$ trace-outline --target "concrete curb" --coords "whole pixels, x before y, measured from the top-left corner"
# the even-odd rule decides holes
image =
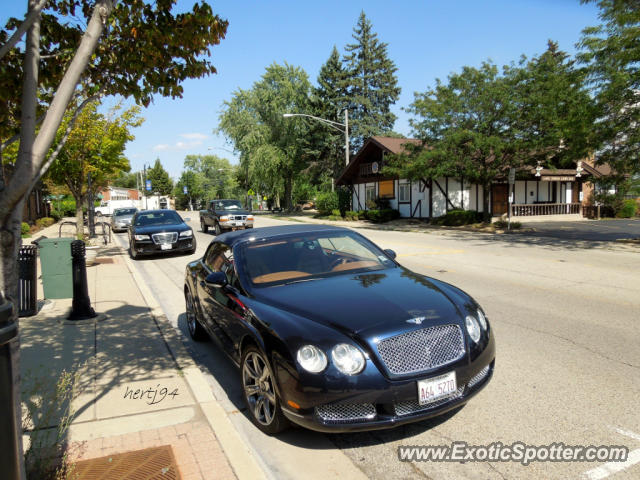
[[[234,472],[239,480],[265,479],[268,477],[251,451],[242,439],[218,402],[215,398],[205,378],[185,348],[178,334],[167,318],[150,290],[134,267],[130,258],[125,254],[124,258],[127,268],[133,277],[168,348],[184,375],[185,380],[189,387],[196,401],[200,406],[208,423],[214,432]]]

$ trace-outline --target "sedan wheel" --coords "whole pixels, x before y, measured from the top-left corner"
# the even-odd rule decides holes
[[[282,431],[289,426],[288,421],[284,416],[280,408],[279,400],[275,392],[274,381],[270,367],[259,350],[252,345],[244,352],[242,362],[242,383],[245,401],[252,421],[259,429],[268,434],[274,434]]]
[[[129,252],[132,259],[135,260],[138,258],[138,255],[135,249],[133,242],[130,242],[129,248]]]
[[[189,333],[192,339],[196,341],[201,341],[206,339],[207,335],[204,329],[198,320],[197,311],[191,294],[188,290],[185,294],[186,312],[186,320]]]

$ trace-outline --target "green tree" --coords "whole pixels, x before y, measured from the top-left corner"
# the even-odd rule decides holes
[[[156,195],[170,195],[173,191],[173,183],[167,171],[163,167],[159,158],[157,158],[153,167],[146,171],[146,179],[151,181],[151,191],[145,191],[145,196]]]
[[[140,188],[139,181],[140,176],[140,172],[121,172],[119,176],[113,179],[111,183],[112,186],[122,188],[133,189]]]
[[[201,204],[204,198],[204,192],[201,175],[192,170],[187,170],[182,172],[180,179],[176,183],[174,190],[174,195],[176,202],[180,209],[192,208],[196,205]],[[187,193],[183,192],[186,186]]]
[[[330,56],[326,62],[320,69],[317,79],[318,86],[314,88],[311,105],[313,115],[329,120],[344,123],[343,112],[347,106],[346,73],[342,65],[339,52],[334,45]],[[344,134],[320,122],[310,122],[310,141],[311,147],[314,151],[314,158],[310,162],[308,170],[308,180],[312,183],[321,183],[324,176],[336,178],[345,166],[345,150]]]
[[[395,73],[397,69],[393,61],[388,57],[387,44],[379,41],[377,34],[373,32],[372,25],[363,11],[360,15],[353,36],[355,43],[345,46],[346,53],[343,60],[346,73],[346,89],[348,97],[348,105],[350,117],[351,143],[355,151],[361,147],[366,139],[372,136],[380,135],[392,130],[396,117],[389,108],[398,100],[401,90],[398,86]]]
[[[261,194],[265,193],[272,197],[283,196],[285,208],[291,208],[293,181],[296,175],[306,168],[310,158],[308,138],[309,129],[308,122],[302,118],[284,118],[283,113],[305,113],[309,111],[311,86],[307,75],[303,69],[286,64],[271,64],[260,80],[249,90],[237,90],[230,101],[225,102],[220,118],[220,129],[233,143],[236,150],[240,152],[242,166],[248,169],[250,183],[252,188]]]
[[[242,193],[238,183],[237,176],[236,167],[230,164],[229,160],[213,155],[188,155],[185,159],[184,164],[185,172],[192,172],[196,174],[202,190],[202,200],[205,201],[217,198],[234,198],[239,197]]]
[[[594,124],[595,142],[597,148],[596,163],[607,164],[613,168],[613,175],[609,179],[610,186],[616,185],[622,195],[630,186],[629,180],[635,174],[640,173],[640,116],[640,25],[640,10],[636,0],[582,0],[583,3],[593,2],[599,5],[601,24],[583,30],[578,58],[585,66],[590,84],[595,96],[599,121]]]
[[[138,115],[140,107],[133,107],[116,116],[117,110],[114,110],[109,118],[98,112],[98,103],[93,103],[83,109],[56,160],[49,170],[48,176],[56,185],[65,185],[73,196],[76,204],[77,235],[83,235],[83,207],[86,203],[89,191],[88,176],[91,175],[91,186],[93,194],[109,184],[109,180],[130,169],[129,161],[123,154],[127,142],[134,138],[129,130],[140,125],[143,121]],[[67,114],[58,132],[57,139],[61,139],[71,118]]]

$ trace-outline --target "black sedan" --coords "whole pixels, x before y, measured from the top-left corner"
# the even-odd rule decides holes
[[[189,333],[196,341],[211,335],[241,370],[242,389],[251,419],[265,433],[276,433],[287,427],[289,420],[312,430],[335,432],[388,428],[442,414],[464,404],[488,384],[494,369],[495,345],[492,330],[481,307],[467,294],[451,285],[410,271],[395,262],[395,252],[381,249],[354,231],[335,227],[304,225],[260,228],[223,234],[213,240],[202,259],[188,264],[184,289]]]
[[[129,248],[131,257],[135,259],[142,255],[146,255],[173,252],[194,253],[196,249],[196,240],[192,229],[185,222],[178,213],[172,210],[161,209],[140,211],[133,216],[129,230]]]

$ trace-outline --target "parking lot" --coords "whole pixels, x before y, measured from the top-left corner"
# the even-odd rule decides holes
[[[475,445],[522,442],[532,445],[624,445],[640,459],[640,418],[636,412],[640,393],[640,335],[637,326],[640,310],[640,247],[585,239],[557,238],[546,235],[500,235],[459,232],[418,233],[366,230],[360,232],[382,247],[396,250],[399,262],[412,270],[452,283],[470,293],[486,310],[498,341],[495,376],[487,388],[463,408],[444,417],[384,431],[329,435],[298,429],[270,438],[257,431],[244,414],[237,371],[212,343],[195,344],[189,340],[184,320],[182,281],[185,263],[200,256],[213,236],[199,232],[196,217],[190,222],[197,232],[198,251],[193,257],[177,256],[136,261],[136,266],[153,290],[170,321],[183,333],[185,342],[206,375],[212,389],[239,432],[274,478],[350,478],[350,473],[379,479],[530,478],[633,478],[640,477],[640,464],[629,462],[611,469],[600,462],[535,462],[527,466],[512,462],[449,463],[445,462],[399,462],[396,448],[405,445],[447,445],[456,440]],[[257,226],[278,225],[286,222],[259,216]]]

